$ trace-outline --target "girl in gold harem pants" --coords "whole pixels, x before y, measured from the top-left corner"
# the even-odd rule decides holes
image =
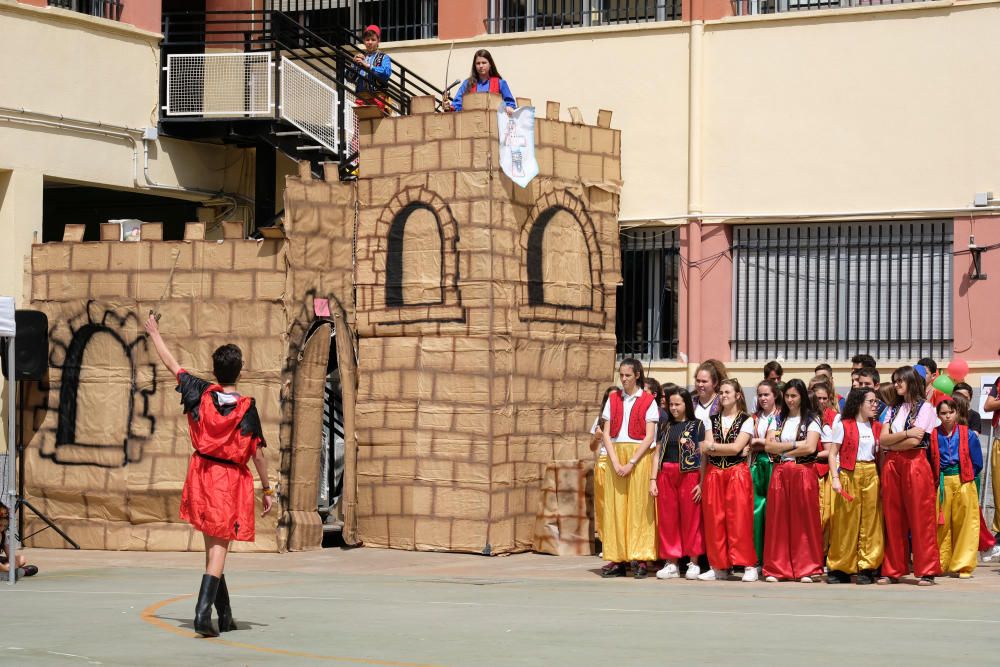
[[[858,574],[857,584],[874,584],[875,571],[882,564],[885,549],[884,520],[881,506],[879,473],[876,463],[881,426],[874,418],[878,405],[876,396],[872,388],[858,388],[851,391],[846,400],[842,416],[838,416],[833,422],[830,453],[830,476],[833,509],[830,526],[830,541],[827,561],[828,571],[828,583],[847,583],[851,574]]]
[[[868,570],[875,570],[881,565],[884,554],[883,517],[881,507],[878,471],[875,462],[856,462],[854,471],[840,470],[839,480],[843,493],[854,498],[850,503],[841,493],[834,493],[833,503],[835,508],[831,524],[830,545],[827,564],[829,570],[852,574]]]
[[[946,398],[938,404],[937,414],[941,424],[931,433],[929,453],[937,487],[939,506],[937,536],[942,570],[946,573],[956,573],[961,578],[970,578],[976,566],[979,541],[979,504],[975,477],[983,467],[981,447],[977,434],[969,429],[960,418],[957,403],[951,398]]]
[[[605,487],[604,512],[601,523],[601,536],[603,548],[603,558],[613,563],[640,562],[657,560],[655,498],[650,495],[650,479],[653,475],[654,456],[649,455],[641,457],[628,476],[619,476],[609,464],[606,469],[604,483]],[[629,461],[634,459],[641,444],[635,443],[618,442],[613,444],[618,461]]]

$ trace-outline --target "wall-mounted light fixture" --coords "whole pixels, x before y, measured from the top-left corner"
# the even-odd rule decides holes
[[[971,277],[971,281],[983,280],[987,280],[987,275],[982,273],[982,258],[983,248],[977,247],[975,239],[975,235],[970,235],[969,246],[969,250],[972,258],[973,266],[973,274]]]

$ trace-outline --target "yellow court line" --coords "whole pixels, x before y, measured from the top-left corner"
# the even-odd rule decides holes
[[[203,638],[212,643],[274,655],[340,662],[388,667],[439,667],[441,666],[422,663],[402,662],[344,656],[324,655],[255,645],[218,638]],[[148,606],[140,614],[140,619],[155,627],[172,632],[186,638],[192,638],[201,637],[197,633],[189,632],[168,623],[156,616],[156,612],[168,605],[186,599],[194,598],[194,594],[186,594],[166,599]]]

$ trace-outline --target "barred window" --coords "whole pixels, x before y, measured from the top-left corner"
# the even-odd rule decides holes
[[[377,24],[382,29],[382,41],[395,41],[434,38],[438,34],[438,0],[267,0],[266,7],[292,14],[304,25],[328,41],[338,43],[343,41],[342,30],[350,31],[360,39],[363,29],[370,24]]]
[[[588,26],[656,21],[677,20],[681,19],[681,0],[489,0],[489,32],[494,33],[505,33]]]
[[[620,235],[623,282],[617,289],[617,314],[616,331],[618,355],[623,357],[634,356],[646,361],[676,358],[678,345],[678,292],[679,252],[678,235],[676,229],[639,230],[623,230]]]
[[[734,313],[731,351],[735,360],[847,360],[855,354],[866,353],[880,360],[904,360],[927,355],[938,358],[951,356],[953,338],[952,315],[952,220],[737,226],[734,231]]]

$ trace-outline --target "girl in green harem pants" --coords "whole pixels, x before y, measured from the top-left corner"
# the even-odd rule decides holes
[[[764,447],[767,431],[772,428],[783,404],[781,392],[776,383],[770,380],[765,380],[757,385],[756,409],[753,418],[753,435],[750,447],[750,469],[754,493],[754,541],[759,563],[763,563],[763,555],[767,490],[769,486],[774,462],[770,455],[764,451]]]

